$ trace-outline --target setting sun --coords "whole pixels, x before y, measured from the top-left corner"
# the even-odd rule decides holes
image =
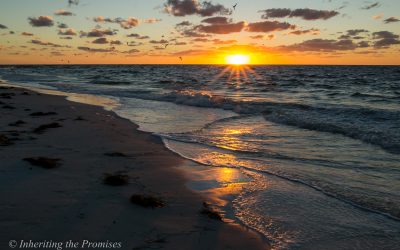
[[[225,62],[228,64],[237,64],[235,65],[242,64],[248,64],[250,61],[250,56],[248,56],[240,54],[235,54],[237,55],[232,55],[225,57]]]

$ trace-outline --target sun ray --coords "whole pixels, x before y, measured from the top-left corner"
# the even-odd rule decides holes
[[[211,85],[212,84],[216,81],[222,76],[231,68],[233,68],[233,66],[227,66],[229,67],[225,68],[222,72],[212,79],[208,85]]]
[[[275,86],[271,83],[270,83],[267,81],[262,77],[246,65],[243,66],[247,69],[247,70],[258,78],[262,81],[266,83],[268,86],[269,87],[275,90],[277,90]]]

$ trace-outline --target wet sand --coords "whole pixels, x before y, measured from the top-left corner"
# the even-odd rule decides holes
[[[1,231],[0,249],[9,249],[10,240],[15,240],[19,247],[22,241],[40,242],[49,244],[62,243],[62,249],[66,249],[66,243],[72,241],[81,248],[83,243],[103,243],[115,249],[218,249],[270,249],[266,239],[255,232],[245,228],[235,220],[229,209],[230,202],[242,187],[242,183],[233,183],[222,186],[195,190],[188,187],[188,183],[196,184],[214,175],[205,167],[189,162],[166,149],[159,138],[148,133],[138,131],[135,124],[97,106],[68,101],[63,97],[43,94],[20,88],[11,88],[2,86],[0,90],[0,135],[2,133],[0,151],[0,219]],[[152,209],[139,206],[130,202],[130,197],[135,193],[143,195],[151,195],[164,202],[165,206]],[[42,168],[22,159],[30,157],[45,157],[58,159],[56,168]],[[106,175],[117,173],[128,176],[129,184],[121,186],[106,185],[103,179]],[[219,211],[225,220],[221,221],[212,219],[200,212],[204,207],[203,201],[209,202],[208,209]],[[39,126],[53,124],[47,128],[34,132]],[[33,112],[43,112],[45,115],[31,116]],[[124,154],[124,156],[110,156],[116,153]]]

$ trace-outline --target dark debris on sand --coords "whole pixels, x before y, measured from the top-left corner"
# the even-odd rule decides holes
[[[59,159],[53,159],[45,157],[31,157],[29,158],[24,158],[23,160],[28,162],[35,166],[39,166],[47,169],[56,168],[59,164],[56,162],[61,160]]]
[[[154,208],[155,207],[161,207],[165,205],[164,202],[150,195],[147,195],[133,194],[130,199],[132,203],[139,205],[146,208],[150,207]]]
[[[50,123],[52,124],[48,124],[42,125],[35,129],[34,130],[33,132],[36,133],[40,133],[44,131],[49,128],[54,128],[63,127],[58,123]]]
[[[208,215],[209,218],[216,220],[222,221],[222,218],[217,212],[210,209],[205,209],[203,208],[200,212],[201,214],[205,214]]]
[[[115,157],[113,156],[122,157],[126,157],[126,155],[122,153],[118,152],[111,152],[109,153],[104,153],[104,155],[110,156]]]
[[[49,112],[43,113],[45,112],[33,112],[35,113],[31,113],[30,116],[39,116],[54,115],[58,113],[54,112]]]
[[[3,146],[8,146],[13,144],[8,136],[0,133],[0,145]]]
[[[120,186],[129,184],[129,176],[127,175],[116,174],[112,174],[104,173],[107,175],[103,178],[104,184],[105,184],[113,186]]]

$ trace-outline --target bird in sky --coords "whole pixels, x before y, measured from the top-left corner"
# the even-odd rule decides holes
[[[165,45],[165,49],[169,44],[169,43]]]
[[[237,6],[237,3],[233,6],[233,7],[235,11],[235,7]]]
[[[181,61],[182,61],[182,57],[179,57]]]
[[[164,35],[161,36],[164,37]]]

